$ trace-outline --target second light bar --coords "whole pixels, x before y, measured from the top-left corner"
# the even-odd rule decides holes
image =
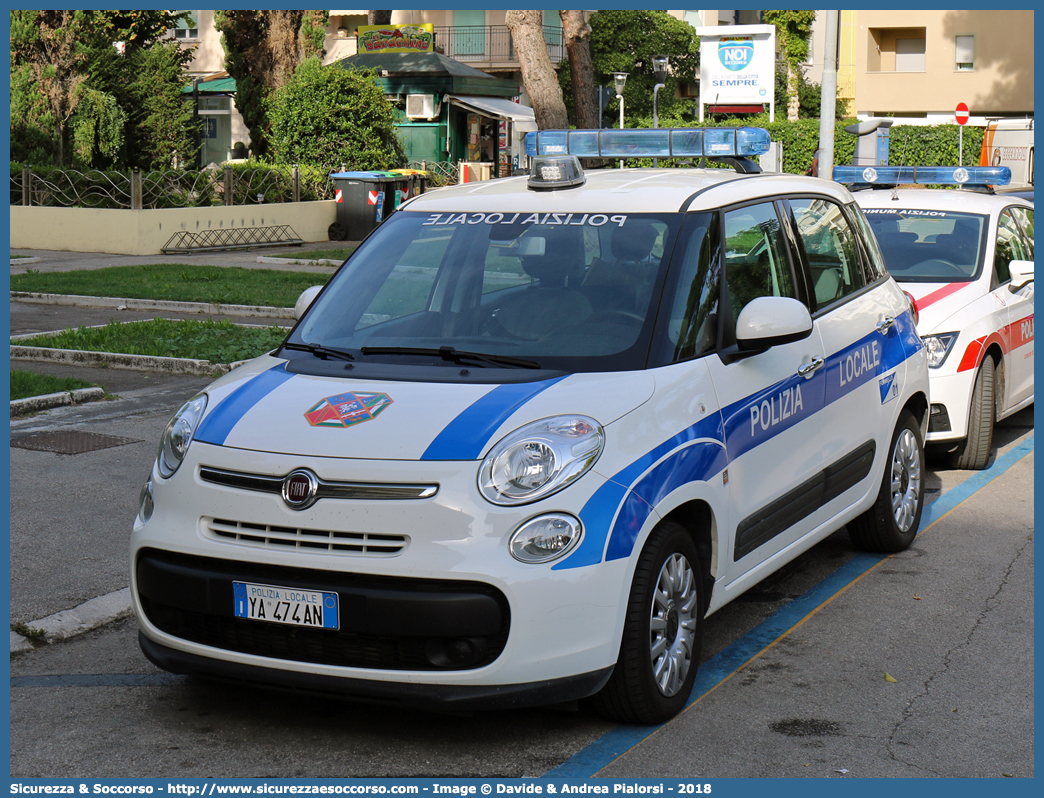
[[[567,130],[548,130],[527,133],[525,139],[526,154],[531,157],[541,155],[574,155],[580,157],[622,158],[641,157],[701,157],[758,156],[769,152],[770,136],[766,129],[747,127],[734,128],[663,128],[641,129]]]

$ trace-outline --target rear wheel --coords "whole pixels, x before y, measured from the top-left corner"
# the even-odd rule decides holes
[[[685,705],[691,692],[697,670],[702,640],[704,607],[702,574],[695,544],[685,528],[671,521],[662,521],[654,529],[639,558],[631,588],[618,661],[609,682],[592,700],[596,711],[615,720],[647,724],[663,722],[677,714]]]
[[[880,491],[874,505],[866,512],[848,524],[849,535],[855,545],[864,550],[882,552],[895,552],[907,549],[917,532],[923,507],[924,487],[924,453],[920,430],[914,417],[908,411],[903,411],[893,433]]]
[[[980,470],[986,467],[990,457],[995,415],[995,365],[991,357],[987,355],[984,359],[976,377],[971,404],[967,437],[956,450],[949,455],[949,463],[951,467],[961,469]]]

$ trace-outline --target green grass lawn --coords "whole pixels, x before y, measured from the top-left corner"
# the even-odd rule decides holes
[[[157,320],[123,323],[113,321],[104,327],[69,329],[55,335],[40,336],[11,343],[24,346],[155,356],[199,359],[218,364],[225,364],[258,356],[277,347],[286,336],[288,329],[273,325],[268,327],[242,327],[227,321]]]
[[[346,259],[353,253],[356,247],[341,248],[308,251],[292,254],[284,254],[282,257],[295,260],[312,261],[310,260],[331,260],[343,262]]]
[[[12,370],[10,374],[10,399],[15,400],[61,392],[71,391],[84,388],[97,387],[92,383],[74,378],[69,378],[38,374],[26,371]]]
[[[32,273],[11,275],[10,290],[41,293],[248,305],[285,308],[294,306],[301,292],[313,285],[325,284],[331,275],[277,270],[178,264],[154,264],[65,272]]]

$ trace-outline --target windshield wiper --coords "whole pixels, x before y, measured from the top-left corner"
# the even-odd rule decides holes
[[[459,364],[467,362],[501,366],[536,369],[540,368],[540,364],[536,361],[503,355],[487,354],[474,352],[460,351],[448,346],[436,348],[408,347],[362,347],[360,350],[363,355],[417,355],[421,356],[432,355],[437,356],[444,360]]]
[[[337,359],[349,361],[354,361],[355,357],[347,351],[332,348],[317,344],[308,344],[286,343],[282,348],[298,351],[303,351],[308,352],[322,359]]]

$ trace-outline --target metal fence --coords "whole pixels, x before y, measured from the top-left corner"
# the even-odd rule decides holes
[[[436,36],[435,40],[437,49],[448,57],[464,62],[473,61],[518,61],[509,30],[506,26],[436,26],[435,30]],[[566,52],[562,27],[544,26],[544,37],[552,62],[557,63],[566,57]]]
[[[29,166],[11,173],[10,205],[126,209],[132,210],[186,207],[236,206],[306,201],[328,200],[335,198],[335,187],[330,173],[347,171],[344,164],[332,168],[231,165],[200,170],[140,171],[86,171],[55,169],[35,170]],[[455,162],[410,162],[409,168],[428,171],[430,187],[457,183],[459,168]]]

